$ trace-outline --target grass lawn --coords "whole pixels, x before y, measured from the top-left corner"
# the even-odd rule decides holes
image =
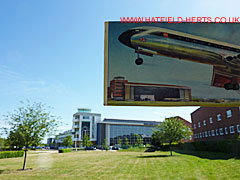
[[[123,180],[128,179],[132,180],[151,179],[190,179],[188,180],[198,179],[202,180],[207,179],[240,179],[240,160],[236,159],[220,158],[208,159],[210,158],[201,158],[197,156],[182,154],[174,152],[172,157],[168,156],[170,152],[164,152],[144,153],[140,156],[139,152],[90,151],[89,151],[81,151],[83,152],[60,153],[42,153],[29,156],[27,162],[27,168],[32,168],[32,170],[24,171],[17,171],[22,168],[23,158],[0,159],[0,179],[12,179],[17,180],[24,179],[22,180],[31,179],[61,179],[73,180],[77,179],[81,180],[86,179],[105,179],[109,180],[116,179],[121,179]]]

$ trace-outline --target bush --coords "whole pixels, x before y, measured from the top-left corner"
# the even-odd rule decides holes
[[[59,153],[64,153],[71,152],[71,149],[59,149]]]
[[[4,152],[0,152],[0,159],[7,158],[19,157],[23,157],[24,153],[24,151],[2,151]]]
[[[240,141],[235,139],[233,140],[224,140],[208,141],[196,142],[192,142],[180,143],[174,147],[174,149],[179,150],[184,150],[197,151],[201,151],[218,152],[231,154],[235,156],[240,156]]]

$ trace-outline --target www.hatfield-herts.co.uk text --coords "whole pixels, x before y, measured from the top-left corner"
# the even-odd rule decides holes
[[[161,22],[168,23],[240,23],[240,17],[120,17],[121,24],[122,23],[163,23]]]

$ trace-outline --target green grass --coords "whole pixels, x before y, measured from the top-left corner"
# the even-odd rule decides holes
[[[147,150],[149,148],[143,147],[141,149],[137,147],[130,147],[132,148],[124,149],[120,149],[119,152],[141,152],[139,151],[143,152]]]
[[[100,179],[112,180],[117,179],[143,180],[156,179],[185,179],[191,180],[198,179],[200,180],[209,179],[217,180],[222,179],[240,179],[240,160],[234,159],[218,159],[212,160],[208,158],[201,158],[193,155],[181,154],[174,152],[172,157],[169,156],[169,152],[164,152],[144,153],[140,156],[139,152],[90,151],[84,151],[59,154],[61,153],[49,154],[44,153],[42,154],[35,154],[28,157],[27,164],[27,168],[32,168],[32,170],[26,171],[16,171],[22,168],[23,158],[0,159],[0,179],[16,179],[20,180],[37,179],[63,179],[72,180],[79,179],[83,180]]]

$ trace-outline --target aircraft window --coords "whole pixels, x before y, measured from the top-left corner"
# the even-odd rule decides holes
[[[229,47],[218,44],[212,43],[205,41],[194,39],[190,38],[177,35],[172,34],[168,34],[168,38],[170,38],[184,41],[188,42],[192,42],[198,44],[212,47],[221,49],[226,50],[237,52],[240,52],[240,49]],[[164,37],[163,36],[163,32],[151,32],[150,34],[160,36]]]

